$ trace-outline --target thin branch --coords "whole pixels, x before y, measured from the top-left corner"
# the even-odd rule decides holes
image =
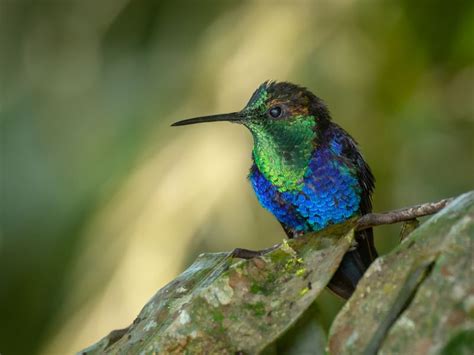
[[[370,213],[358,218],[356,230],[362,230],[380,225],[391,224],[413,220],[417,218],[433,214],[442,209],[451,202],[454,198],[450,198],[435,202],[431,202],[381,213]],[[228,255],[231,257],[245,259],[250,259],[264,255],[278,248],[282,244],[280,243],[269,248],[257,251],[240,248],[235,249]]]
[[[357,230],[363,230],[372,227],[388,224],[392,224],[415,219],[421,217],[433,214],[444,208],[447,205],[454,199],[449,198],[436,202],[431,202],[418,205],[381,213],[370,213],[363,216],[358,220]]]

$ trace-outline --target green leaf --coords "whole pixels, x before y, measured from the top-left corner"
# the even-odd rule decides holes
[[[354,353],[373,354],[404,354],[437,353],[447,344],[452,344],[445,349],[465,346],[458,343],[452,343],[461,329],[474,329],[473,315],[474,311],[473,265],[472,261],[474,250],[474,191],[459,197],[413,232],[392,252],[376,260],[371,266],[359,284],[354,294],[342,309],[331,327],[329,345],[330,352],[336,354],[350,354]],[[474,353],[471,341],[469,346]]]
[[[183,273],[158,292],[144,308],[130,327],[105,337],[96,344],[82,351],[83,354],[111,353],[116,354],[143,353],[258,353],[273,343],[292,326],[309,307],[328,283],[353,241],[353,221],[345,224],[332,227],[318,233],[309,234],[301,238],[283,242],[279,248],[262,257],[246,260],[237,260],[230,258],[228,253],[203,254]],[[322,331],[313,318],[307,325],[307,332]],[[303,344],[287,344],[288,348],[302,349]],[[310,339],[303,333],[302,338]]]

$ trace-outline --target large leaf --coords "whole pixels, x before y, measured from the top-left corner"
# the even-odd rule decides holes
[[[236,260],[229,257],[228,253],[202,254],[187,270],[158,292],[144,308],[130,327],[113,332],[94,345],[82,351],[83,354],[111,353],[117,354],[148,353],[257,353],[266,348],[292,326],[326,286],[353,241],[353,222],[351,222],[284,243],[277,249],[262,257],[246,260]],[[306,329],[321,329],[305,321]]]
[[[392,252],[376,260],[371,266],[359,284],[354,294],[339,313],[331,328],[329,346],[330,352],[336,354],[422,354],[433,353],[472,354],[474,350],[473,344],[474,326],[474,262],[474,191],[459,197],[413,232]]]

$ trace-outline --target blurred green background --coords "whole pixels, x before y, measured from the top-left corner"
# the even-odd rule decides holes
[[[348,1],[247,1],[55,0],[46,1],[0,0],[1,229],[0,234],[0,353],[5,354],[64,354],[80,350],[115,329],[127,326],[154,292],[183,270],[202,251],[231,250],[235,247],[262,248],[278,242],[285,236],[277,222],[259,206],[246,179],[252,144],[250,135],[241,127],[224,123],[171,129],[170,122],[189,117],[241,109],[259,83],[267,79],[288,80],[308,87],[327,102],[335,119],[358,140],[377,179],[374,208],[379,211],[456,195],[474,187],[474,1]],[[377,247],[384,253],[397,243],[398,227],[381,227],[376,230]],[[326,328],[342,303],[328,292],[318,304]]]

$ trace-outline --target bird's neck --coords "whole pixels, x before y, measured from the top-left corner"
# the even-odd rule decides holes
[[[305,173],[312,156],[315,149],[314,141],[316,136],[312,124],[306,126],[302,126],[297,129],[292,129],[282,125],[281,127],[275,126],[271,136],[263,132],[253,132],[254,141],[253,158],[257,167],[267,180],[277,187],[280,192],[299,190],[302,186]]]

